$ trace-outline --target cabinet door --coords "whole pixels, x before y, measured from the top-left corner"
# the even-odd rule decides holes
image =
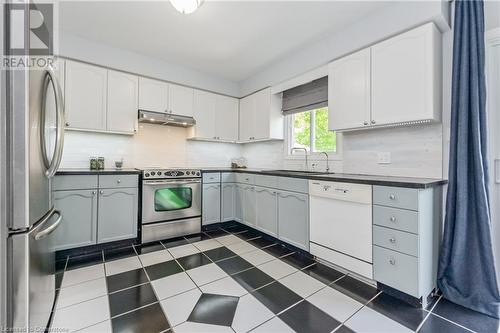
[[[368,48],[342,58],[329,64],[329,73],[328,77],[329,83],[329,130],[340,130],[356,128],[370,125],[371,116],[370,115],[370,49]]]
[[[283,191],[278,194],[278,227],[279,233],[278,238],[293,245],[305,250],[309,250],[309,208],[308,195],[291,192],[283,192]]]
[[[220,139],[234,141],[238,140],[238,112],[239,104],[237,99],[225,96],[216,95],[215,104],[215,136]]]
[[[243,223],[251,226],[255,226],[256,222],[256,208],[255,187],[251,186],[244,187],[243,206]]]
[[[168,91],[169,87],[168,83],[156,80],[149,79],[141,77],[139,79],[139,109],[143,110],[161,112],[168,112]]]
[[[179,115],[188,116],[193,116],[193,95],[194,89],[186,87],[173,84],[170,84],[169,89],[169,112]]]
[[[121,188],[119,189],[103,189],[99,191],[98,229],[97,238],[98,243],[102,243],[107,242],[133,238],[137,237],[137,217],[138,195],[137,188]]]
[[[375,45],[371,48],[372,56],[372,119],[378,125],[433,118],[433,87],[439,83],[434,78],[433,57],[435,50],[432,40],[434,25],[429,24],[397,36]]]
[[[67,127],[74,128],[96,130],[106,130],[107,80],[107,69],[77,62],[71,61],[66,61],[65,78],[65,108]]]
[[[240,100],[239,121],[239,125],[240,131],[239,136],[240,140],[245,141],[251,140],[254,135],[255,130],[254,125],[255,127],[255,99],[253,95],[250,95]]]
[[[277,237],[278,227],[278,208],[277,193],[275,190],[266,188],[257,187],[255,188],[256,206],[256,228],[272,236]]]
[[[253,124],[254,133],[251,135],[256,139],[264,139],[269,138],[270,132],[270,123],[271,101],[271,92],[270,88],[267,88],[258,92],[254,94],[255,102],[254,119],[253,117],[254,125]]]
[[[68,191],[53,191],[55,208],[61,211],[62,219],[60,226],[54,232],[55,246],[55,250],[62,250],[95,244],[96,242],[97,220],[97,199],[96,190],[72,190]]]
[[[235,189],[235,203],[234,201],[235,207],[235,220],[243,223],[243,210],[244,194],[244,190],[242,185],[236,184]]]
[[[196,124],[194,128],[195,133],[193,137],[202,138],[216,139],[215,130],[215,121],[216,99],[216,95],[205,91],[195,90],[194,93],[194,106],[193,115],[196,121]]]
[[[107,100],[108,104],[107,109],[107,130],[114,131],[132,133],[136,131],[138,108],[138,78],[137,76],[110,70],[108,70],[108,93]]]
[[[221,220],[222,222],[235,220],[235,204],[236,188],[234,183],[227,183],[222,185],[221,194],[222,199],[221,200]]]
[[[202,203],[202,224],[205,225],[220,222],[221,213],[220,209],[221,203],[221,188],[220,184],[203,184]]]

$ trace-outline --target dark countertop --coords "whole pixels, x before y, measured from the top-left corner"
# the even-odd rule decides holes
[[[56,173],[56,175],[107,175],[140,174],[141,172],[140,170],[132,168],[126,168],[118,169],[110,168],[99,170],[92,170],[85,168],[65,168],[59,169]]]
[[[447,184],[448,181],[444,179],[424,178],[403,177],[366,175],[335,173],[311,173],[289,172],[284,171],[274,172],[271,170],[262,169],[242,168],[237,169],[231,168],[203,168],[201,172],[229,172],[246,173],[278,176],[298,178],[313,180],[342,182],[375,185],[400,187],[413,188],[419,188],[424,189]]]

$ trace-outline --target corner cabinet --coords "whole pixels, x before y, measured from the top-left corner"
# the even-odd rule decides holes
[[[392,126],[418,123],[441,122],[441,37],[437,28],[433,23],[429,23],[337,60],[329,64],[329,129],[338,131],[385,126]]]

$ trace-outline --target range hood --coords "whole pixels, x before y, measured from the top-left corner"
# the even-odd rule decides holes
[[[138,121],[140,123],[149,123],[153,124],[174,126],[181,127],[191,127],[197,123],[193,117],[178,115],[170,113],[149,111],[143,110],[139,110],[139,114]]]

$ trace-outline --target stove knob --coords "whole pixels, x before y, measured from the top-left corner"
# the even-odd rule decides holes
[[[191,174],[191,171],[186,171],[186,174],[189,175]]]
[[[157,174],[159,176],[161,176],[162,172],[160,171],[158,171]]]
[[[149,173],[145,173],[144,175],[145,177],[149,177],[151,175]]]
[[[199,176],[200,176],[200,172],[196,172],[196,175]]]
[[[155,176],[156,174],[156,172],[152,171],[151,174],[151,176]]]

